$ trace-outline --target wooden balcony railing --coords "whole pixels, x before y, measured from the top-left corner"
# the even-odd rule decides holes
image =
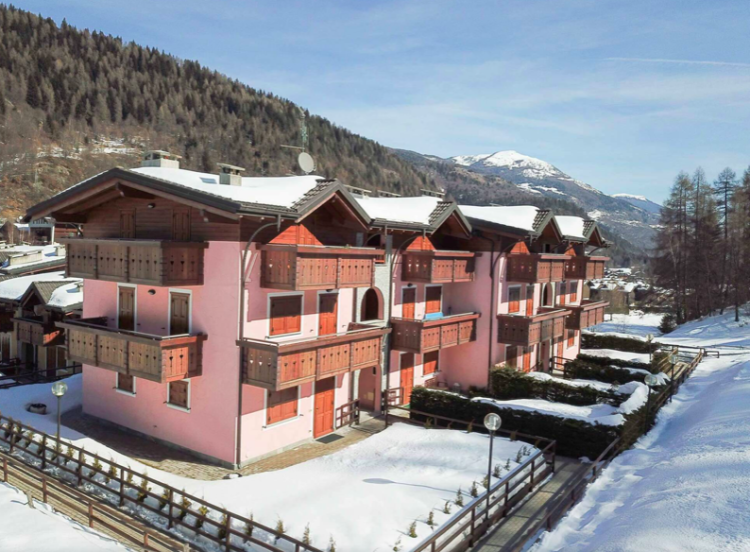
[[[66,329],[66,340],[69,360],[118,372],[160,383],[200,376],[202,372],[202,343],[206,338],[204,334],[168,336],[161,336],[109,328],[101,324],[101,319],[84,319],[76,321],[57,322],[57,327]]]
[[[572,280],[586,280],[603,278],[604,274],[604,265],[609,259],[608,257],[598,256],[579,256],[575,257],[568,257],[565,262],[565,279]]]
[[[407,319],[401,318],[392,318],[393,335],[392,346],[396,350],[420,354],[463,344],[476,340],[476,321],[480,317],[480,313],[466,313],[430,320]]]
[[[203,285],[204,250],[209,245],[204,242],[177,242],[161,240],[62,238],[59,240],[67,245],[67,265],[66,274],[71,277],[160,286],[183,285]]]
[[[570,306],[566,307],[572,312],[566,319],[566,328],[573,330],[581,330],[586,328],[603,322],[605,309],[609,306],[609,302],[605,301],[597,301],[583,300],[580,306]]]
[[[531,317],[506,315],[498,315],[498,343],[523,346],[530,346],[545,340],[562,337],[565,329],[565,318],[570,314],[571,310],[556,308],[541,308],[537,315]]]
[[[506,281],[511,282],[538,283],[558,282],[565,279],[565,262],[569,257],[565,255],[557,254],[512,254],[507,257],[507,262]]]
[[[63,338],[63,330],[57,327],[52,323],[45,322],[41,317],[17,317],[13,319],[17,338],[20,342],[38,346],[46,346],[62,344]]]
[[[382,338],[391,329],[359,324],[350,324],[349,331],[343,334],[337,334],[309,339],[279,342],[251,339],[237,340],[242,352],[242,379],[243,383],[275,391],[297,386],[306,383],[365,368],[379,367],[381,363]]]
[[[272,245],[261,245],[261,287],[288,290],[316,290],[367,287],[374,285],[375,261],[383,257],[384,251],[380,249],[370,248],[293,245]]]
[[[475,274],[475,258],[477,254],[473,252],[455,251],[406,251],[403,257],[402,279],[409,282],[440,283],[469,282],[474,280]]]

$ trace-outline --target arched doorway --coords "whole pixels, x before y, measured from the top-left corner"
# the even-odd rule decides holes
[[[376,288],[370,288],[363,295],[361,306],[361,321],[383,320],[383,301],[381,292]]]
[[[542,302],[542,306],[549,307],[554,305],[554,290],[552,284],[544,284],[542,290],[542,297],[541,295]]]

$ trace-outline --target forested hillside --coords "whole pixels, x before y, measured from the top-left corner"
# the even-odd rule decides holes
[[[183,156],[183,167],[216,172],[215,162],[226,162],[247,167],[247,175],[282,175],[296,171],[296,150],[280,147],[284,144],[301,145],[300,109],[292,102],[242,84],[192,61],[185,61],[164,53],[97,32],[76,29],[64,22],[58,26],[55,22],[12,7],[0,6],[0,216],[14,216],[30,205],[84,177],[117,164],[133,166],[141,149],[166,149]],[[412,194],[432,185],[429,179],[383,146],[341,128],[323,118],[305,112],[308,135],[308,150],[317,160],[319,174],[336,177],[355,186]]]

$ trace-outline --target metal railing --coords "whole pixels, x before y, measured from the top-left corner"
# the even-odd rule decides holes
[[[9,375],[0,376],[0,389],[6,389],[24,385],[53,382],[81,373],[82,367],[81,363],[72,365],[40,370],[31,369],[21,370],[13,374]],[[24,365],[28,367],[34,365]]]

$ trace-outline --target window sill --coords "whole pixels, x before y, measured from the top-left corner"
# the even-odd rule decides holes
[[[131,392],[117,388],[115,388],[115,390],[117,393],[131,397],[136,397],[136,392]]]
[[[188,408],[177,405],[172,404],[168,402],[164,403],[170,408],[176,410],[186,413],[190,413],[192,409]]]
[[[262,426],[262,431],[273,429],[296,421],[303,417],[302,413],[298,415],[287,419],[276,422],[272,424],[266,424]]]

